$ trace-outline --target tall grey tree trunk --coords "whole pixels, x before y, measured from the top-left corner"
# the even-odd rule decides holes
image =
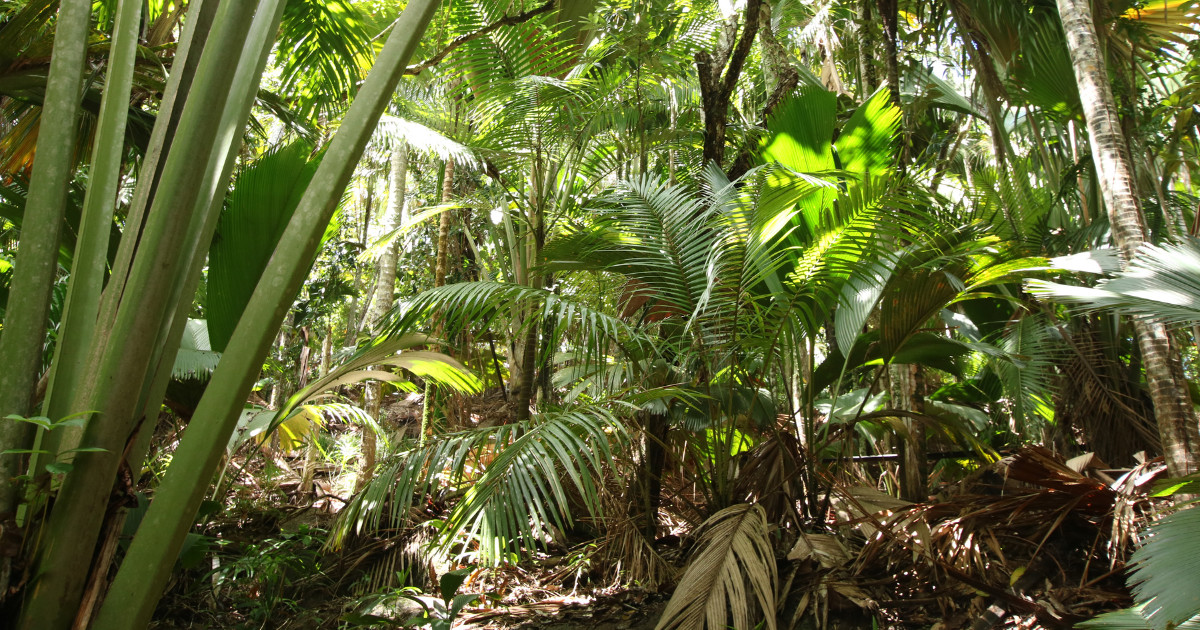
[[[362,270],[359,268],[355,270],[354,291],[346,315],[346,321],[347,331],[344,346],[355,346],[360,328],[359,319],[365,312],[369,305],[364,304],[360,313],[359,297],[363,290]],[[375,186],[373,177],[368,177],[367,186],[363,200],[363,217],[362,230],[359,237],[361,243],[366,247],[369,223],[371,218]]]
[[[397,263],[400,239],[396,237],[383,251],[379,260],[377,277],[366,318],[367,326],[373,333],[381,320],[393,306]],[[383,224],[385,234],[394,232],[403,222],[408,160],[408,146],[403,140],[393,150],[390,161],[388,202]],[[364,426],[362,444],[362,469],[358,479],[359,488],[372,478],[376,462],[378,445],[375,433],[371,428]],[[366,385],[367,413],[377,421],[381,420],[382,395],[381,382],[372,380]]]
[[[1098,181],[1110,221],[1113,240],[1125,263],[1131,259],[1146,237],[1144,221],[1135,191],[1131,162],[1108,77],[1089,0],[1056,0],[1073,65],[1090,137],[1090,143]],[[1200,443],[1200,433],[1184,377],[1178,353],[1166,328],[1161,324],[1135,320],[1134,324],[1156,417],[1165,458],[1171,475],[1180,476],[1195,471],[1196,450]]]

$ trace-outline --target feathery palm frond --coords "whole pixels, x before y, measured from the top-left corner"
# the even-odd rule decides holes
[[[1200,537],[1200,510],[1192,508],[1177,512],[1152,525],[1147,543],[1133,554],[1132,561],[1136,563],[1129,580],[1136,583],[1134,594],[1138,600],[1148,602],[1143,613],[1156,630],[1161,630],[1200,614],[1200,594],[1193,588],[1179,588],[1188,583],[1195,587],[1194,579],[1200,572],[1200,548],[1195,543]]]
[[[724,509],[710,517],[701,527],[695,552],[657,625],[655,630],[697,630],[725,628],[754,628],[751,595],[765,618],[766,626],[773,630],[776,626],[775,618],[777,581],[775,557],[770,539],[764,510],[756,504],[739,504]]]
[[[477,166],[479,161],[471,149],[442,133],[420,122],[401,117],[384,114],[380,119],[373,140],[390,151],[404,141],[413,150],[431,153],[444,160],[450,158],[454,159],[456,166],[471,167]]]
[[[383,526],[385,513],[390,523],[402,523],[415,503],[446,489],[463,495],[447,517],[440,536],[442,545],[450,545],[465,535],[479,542],[474,552],[492,563],[503,559],[519,545],[530,554],[551,527],[563,528],[573,520],[568,493],[576,493],[591,516],[599,515],[597,479],[606,463],[612,459],[612,443],[622,444],[628,439],[623,426],[608,412],[595,406],[567,411],[544,412],[525,422],[478,429],[440,436],[426,444],[402,450],[381,465],[377,476],[345,507],[329,541],[338,546],[350,534]]]
[[[539,325],[543,321],[555,321],[555,330],[550,331],[552,337],[563,334],[569,329],[576,330],[587,341],[582,345],[587,352],[576,355],[587,360],[601,360],[610,342],[639,344],[645,337],[620,319],[566,296],[557,295],[553,291],[514,284],[481,281],[453,284],[424,291],[411,300],[403,313],[394,313],[382,327],[393,335],[413,329],[421,322],[435,315],[446,324],[446,336],[453,336],[462,325],[485,329],[499,319],[508,317],[514,310],[532,306],[535,310],[534,317],[527,318],[526,325]]]
[[[1079,626],[1091,630],[1165,630],[1169,628],[1200,628],[1200,597],[1195,588],[1195,576],[1200,573],[1200,547],[1195,544],[1200,538],[1200,509],[1192,508],[1174,513],[1151,525],[1148,531],[1148,541],[1134,553],[1132,560],[1135,564],[1129,580],[1135,584],[1134,593],[1138,606],[1098,617]]]
[[[1029,280],[1026,285],[1032,293],[1065,303],[1080,305],[1086,310],[1109,310],[1144,318],[1160,320],[1170,324],[1188,324],[1200,321],[1200,240],[1189,239],[1177,244],[1156,245],[1144,244],[1125,270],[1099,282],[1094,288],[1070,286],[1042,280]]]
[[[363,77],[362,68],[368,64],[373,52],[369,34],[366,27],[366,17],[356,5],[346,0],[293,0],[286,4],[276,48],[280,55],[277,62],[281,67],[284,94],[293,94],[299,91],[303,102],[302,110],[343,105],[351,99]]]
[[[1103,614],[1093,619],[1079,623],[1076,627],[1086,630],[1154,630],[1143,614],[1147,604],[1141,604],[1133,607]],[[1200,630],[1200,615],[1174,626],[1175,630]]]
[[[456,360],[442,353],[410,350],[411,348],[429,343],[431,339],[422,335],[397,335],[375,339],[357,350],[342,363],[332,368],[327,375],[313,382],[294,394],[276,411],[262,411],[244,418],[245,422],[239,424],[242,440],[260,433],[265,436],[284,426],[293,442],[320,425],[322,416],[329,415],[367,425],[378,434],[381,430],[373,418],[355,407],[333,403],[315,404],[317,400],[327,396],[327,392],[338,387],[369,380],[403,383],[405,379],[387,370],[388,367],[403,369],[417,376],[462,393],[477,393],[482,390],[482,382]]]

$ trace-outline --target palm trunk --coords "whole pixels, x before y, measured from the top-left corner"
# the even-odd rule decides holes
[[[393,307],[399,244],[398,236],[384,250],[379,261],[377,279],[367,318],[368,326],[374,331],[382,318]],[[393,151],[390,161],[388,204],[384,222],[384,233],[391,233],[402,224],[407,175],[408,157],[407,146],[402,140]],[[360,489],[372,478],[376,463],[378,446],[376,435],[370,427],[364,427],[361,451],[362,460],[361,471],[356,484]],[[380,381],[371,380],[366,385],[367,411],[377,422],[381,420],[382,390]]]
[[[970,10],[963,4],[962,0],[953,0],[947,4],[949,9],[962,38],[967,55],[979,78],[984,97],[991,137],[993,151],[998,165],[1002,169],[1006,168],[1007,157],[1011,150],[1004,122],[1004,115],[1000,104],[1009,97],[997,73],[993,62],[988,53],[988,41],[971,16]]]
[[[910,502],[921,502],[927,500],[928,467],[926,457],[926,444],[924,428],[916,419],[905,417],[900,420],[906,434],[899,436],[898,449],[900,456],[899,469],[900,497]],[[895,409],[917,413],[923,413],[923,402],[921,396],[921,376],[919,366],[912,364],[894,364],[888,366],[888,374],[891,404]]]
[[[878,0],[878,8],[884,32],[885,67],[892,101],[898,108],[901,104],[900,97],[898,49],[898,28],[899,20],[897,0]]]
[[[858,60],[862,86],[861,100],[865,100],[875,91],[876,83],[876,75],[874,59],[874,44],[871,27],[874,21],[872,14],[872,0],[859,0],[859,11],[857,27],[858,39]]]
[[[1131,259],[1146,237],[1144,221],[1134,187],[1133,172],[1095,27],[1091,4],[1088,0],[1056,0],[1065,32],[1088,128],[1096,175],[1110,220],[1113,240],[1125,263]],[[1153,403],[1165,458],[1171,475],[1181,476],[1196,470],[1196,450],[1200,443],[1200,435],[1178,353],[1166,328],[1162,324],[1133,320]]]
[[[360,329],[360,320],[369,307],[369,303],[363,305],[360,313],[360,301],[359,297],[363,291],[362,269],[360,267],[355,270],[354,289],[351,301],[346,314],[346,321],[347,331],[343,346],[357,346],[357,340]],[[365,248],[367,241],[367,230],[371,217],[374,194],[374,178],[368,178],[363,205],[363,227],[361,235],[359,235],[360,241]]]
[[[445,286],[448,268],[447,266],[449,246],[449,234],[452,218],[452,210],[444,210],[440,216],[436,257],[435,280],[434,287]],[[455,164],[453,158],[447,158],[445,166],[445,173],[443,183],[441,204],[447,204],[451,203]]]
[[[434,287],[445,286],[448,269],[450,231],[453,210],[446,209],[439,215],[439,225],[437,242]],[[430,421],[434,414],[439,414],[444,411],[437,388],[427,380],[425,390],[421,432],[422,441],[430,428]],[[453,196],[453,185],[455,169],[454,159],[451,157],[446,160],[444,169],[440,202],[444,205],[451,203]],[[438,313],[435,317],[435,336],[441,339],[444,335],[444,325],[441,320],[442,314]]]

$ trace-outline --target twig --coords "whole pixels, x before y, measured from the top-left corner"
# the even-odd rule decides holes
[[[417,75],[441,62],[448,54],[467,42],[480,38],[493,32],[501,27],[523,23],[540,14],[549,12],[555,5],[555,0],[548,0],[545,4],[520,14],[505,17],[475,32],[457,37],[439,52],[422,63],[407,67],[404,73],[406,75]]]

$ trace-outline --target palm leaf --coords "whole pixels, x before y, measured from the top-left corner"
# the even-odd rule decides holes
[[[1108,279],[1102,280],[1093,288],[1070,286],[1042,280],[1029,280],[1026,284],[1031,293],[1065,303],[1080,305],[1087,311],[1108,310],[1176,325],[1200,322],[1200,240],[1189,239],[1178,244],[1156,245],[1144,244],[1125,270]]]
[[[368,65],[373,52],[364,14],[356,5],[346,0],[292,0],[286,4],[276,47],[284,94],[301,96],[301,111],[322,107],[331,109],[349,102],[363,77],[362,68]]]
[[[207,299],[208,327],[213,350],[223,351],[305,189],[315,173],[319,160],[310,159],[311,147],[300,141],[269,152],[238,175],[221,218],[210,250]]]
[[[381,464],[379,474],[344,508],[330,538],[330,545],[340,545],[349,534],[381,528],[386,513],[391,524],[404,522],[415,503],[444,489],[463,491],[463,496],[447,516],[439,541],[447,547],[466,536],[477,541],[474,553],[489,562],[502,561],[519,544],[524,554],[532,553],[551,526],[562,528],[572,522],[570,493],[578,496],[591,517],[600,515],[597,479],[603,467],[612,459],[611,443],[628,441],[624,427],[608,412],[595,406],[571,411],[543,412],[526,422],[471,430],[438,437],[426,444],[402,450]]]
[[[1135,583],[1134,594],[1137,600],[1147,602],[1143,614],[1156,630],[1163,630],[1200,614],[1200,590],[1196,589],[1195,578],[1200,572],[1200,510],[1188,509],[1171,514],[1152,526],[1146,544],[1135,552],[1132,560],[1137,563],[1130,578]]]
[[[1101,616],[1079,626],[1084,628],[1111,630],[1165,630],[1169,628],[1200,628],[1200,591],[1196,587],[1196,576],[1200,574],[1200,521],[1200,508],[1177,511],[1150,526],[1148,533],[1148,541],[1134,553],[1132,560],[1135,564],[1129,580],[1134,583],[1134,596],[1139,603],[1136,607]]]
[[[1147,604],[1141,604],[1133,607],[1103,614],[1093,619],[1077,624],[1077,627],[1087,630],[1153,630],[1143,613]],[[1200,630],[1200,615],[1173,627],[1177,630]]]
[[[843,127],[836,144],[837,154],[842,169],[861,175],[873,174],[880,175],[894,167],[896,151],[894,146],[902,115],[900,109],[891,103],[889,90],[885,85],[857,108]]]
[[[177,380],[188,379],[207,380],[215,369],[221,357],[221,353],[211,350],[206,320],[188,319],[185,328],[175,360],[172,367],[172,378]]]
[[[389,151],[403,143],[415,150],[433,154],[444,160],[450,158],[455,160],[456,167],[476,167],[480,161],[471,149],[438,131],[420,122],[402,117],[384,114],[380,120],[372,140]]]
[[[723,509],[707,519],[701,527],[697,544],[698,550],[689,563],[673,595],[656,626],[656,630],[693,629],[754,628],[751,594],[764,615],[767,628],[776,629],[775,617],[777,573],[774,552],[770,541],[766,516],[762,507],[754,504],[740,504]],[[748,581],[751,593],[747,593]]]
[[[384,369],[390,367],[402,369],[422,378],[462,393],[473,394],[482,390],[482,383],[465,367],[454,359],[444,354],[430,351],[415,351],[410,348],[429,343],[432,339],[419,335],[398,335],[374,339],[356,351],[342,363],[332,368],[327,375],[310,384],[294,394],[276,411],[264,412],[266,419],[261,421],[263,434],[267,435],[299,416],[311,420],[327,413],[339,418],[354,419],[363,416],[352,408],[312,404],[330,391],[342,386],[369,380],[386,381],[402,381],[406,380]],[[380,427],[369,417],[362,421],[378,433]]]
[[[551,338],[561,338],[571,331],[580,339],[578,357],[585,363],[597,361],[604,362],[611,343],[632,347],[645,343],[645,336],[620,319],[571,297],[558,295],[551,291],[514,284],[481,281],[448,285],[423,292],[413,299],[404,313],[396,313],[382,327],[393,335],[410,330],[436,315],[446,324],[445,334],[451,338],[462,326],[470,326],[474,329],[486,329],[500,321],[505,323],[512,312],[533,307],[533,317],[526,318],[525,326],[540,326],[543,321],[554,321],[554,329],[549,332]]]

